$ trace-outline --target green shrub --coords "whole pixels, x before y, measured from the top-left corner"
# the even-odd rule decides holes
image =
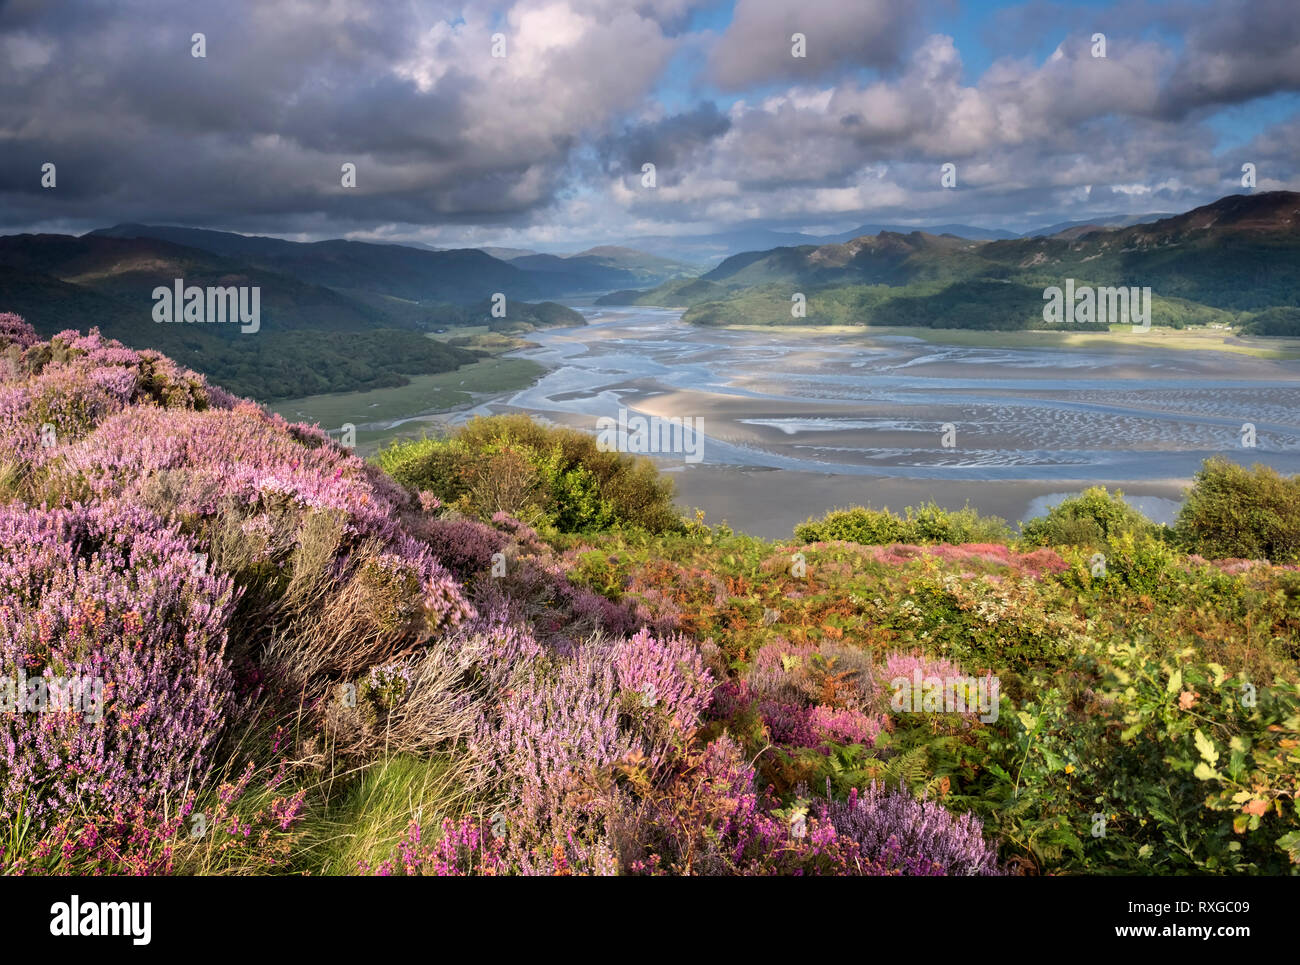
[[[1290,681],[1258,686],[1199,655],[1195,647],[1167,654],[1162,643],[1141,640],[1088,647],[1079,665],[1035,680],[1034,696],[1001,715],[995,727],[982,734],[982,802],[971,800],[1011,848],[1030,854],[1040,867],[1097,874],[1295,874],[1300,871],[1300,809],[1296,804],[1300,758],[1295,749],[1300,731],[1300,688]]]
[[[1290,683],[1257,687],[1198,657],[1192,648],[1169,660],[1154,655],[1140,643],[1113,646],[1099,669],[1103,671],[1104,746],[1095,753],[1092,772],[1083,779],[1103,808],[1119,818],[1103,839],[1094,839],[1093,848],[1106,853],[1108,860],[1146,869],[1144,873],[1197,872],[1295,873],[1300,857],[1300,811],[1296,803],[1300,758],[1295,749],[1300,730],[1300,688]]]
[[[428,490],[437,494],[446,502],[454,502],[467,492],[467,483],[459,469],[467,461],[465,452],[453,440],[426,439],[398,442],[378,453],[377,460],[382,469],[399,482],[418,490]]]
[[[1188,574],[1179,566],[1180,556],[1165,543],[1155,538],[1149,533],[1136,533],[1125,529],[1107,541],[1087,548],[1065,552],[1065,557],[1072,567],[1059,577],[1065,584],[1080,589],[1103,590],[1124,590],[1177,602]]]
[[[1045,517],[1036,517],[1022,525],[1022,539],[1029,544],[1039,546],[1099,546],[1126,532],[1153,535],[1160,530],[1157,526],[1123,500],[1123,493],[1118,490],[1112,495],[1103,487],[1090,487],[1078,496],[1067,499],[1052,507]]]
[[[379,466],[396,480],[416,490],[426,490],[469,514],[486,519],[499,511],[560,532],[594,532],[622,526],[657,533],[681,530],[681,521],[672,503],[672,483],[647,460],[600,450],[594,436],[574,429],[546,427],[521,414],[474,418],[449,438],[397,442],[377,455]]]
[[[866,545],[885,545],[893,543],[927,544],[1002,543],[1011,537],[1005,521],[997,517],[982,517],[968,505],[960,510],[947,510],[930,501],[918,508],[907,507],[903,518],[886,509],[881,510],[859,507],[832,511],[820,520],[809,519],[795,528],[795,537],[805,543],[839,540]]]
[[[1250,471],[1219,456],[1205,461],[1174,527],[1179,542],[1190,551],[1212,559],[1228,558],[1267,559],[1274,563],[1300,562],[1300,476],[1283,477],[1269,467],[1257,464]]]

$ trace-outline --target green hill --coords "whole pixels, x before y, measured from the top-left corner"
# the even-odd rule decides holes
[[[1175,326],[1249,321],[1241,313],[1300,306],[1300,196],[1292,191],[1230,196],[1184,214],[1127,227],[1101,228],[1078,235],[978,242],[949,236],[884,231],[840,244],[786,247],[732,256],[694,282],[670,282],[650,290],[615,292],[599,300],[600,304],[687,306],[686,320],[698,324],[860,324],[993,329],[1048,328],[1042,317],[1044,289],[1072,278],[1079,285],[1152,288],[1153,324]],[[791,315],[791,297],[798,292],[807,297],[807,317]]]

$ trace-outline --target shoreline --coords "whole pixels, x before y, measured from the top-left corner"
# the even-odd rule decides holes
[[[674,500],[688,516],[703,508],[708,525],[725,522],[739,532],[765,539],[792,539],[794,527],[810,518],[818,518],[835,509],[859,505],[902,513],[905,508],[932,501],[946,509],[959,510],[968,503],[982,516],[1002,516],[1014,530],[1018,521],[1045,514],[1058,496],[1074,495],[1091,486],[1105,486],[1112,493],[1120,489],[1127,500],[1155,522],[1170,522],[1192,479],[1130,481],[1066,480],[1033,480],[994,481],[921,479],[899,476],[869,477],[792,470],[704,464],[686,465],[655,460],[657,466],[675,485]]]
[[[1110,332],[1075,332],[1040,330],[990,330],[909,326],[872,326],[863,325],[729,325],[716,327],[722,331],[779,332],[806,335],[857,335],[867,338],[914,338],[932,344],[995,348],[1086,349],[1090,351],[1130,351],[1136,348],[1159,348],[1180,351],[1204,351],[1280,360],[1300,359],[1300,338],[1240,335],[1231,330],[1191,327],[1180,329],[1153,326],[1148,332],[1133,333],[1128,326],[1114,326]]]

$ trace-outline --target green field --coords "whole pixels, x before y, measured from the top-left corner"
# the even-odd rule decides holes
[[[537,379],[545,369],[538,363],[526,359],[491,358],[460,367],[457,371],[410,377],[408,385],[358,392],[326,394],[286,400],[272,404],[269,409],[291,420],[317,424],[333,431],[347,422],[360,426],[445,411],[472,403],[478,394],[504,392],[525,387]],[[371,430],[358,429],[358,445],[395,436],[397,431],[378,428]]]

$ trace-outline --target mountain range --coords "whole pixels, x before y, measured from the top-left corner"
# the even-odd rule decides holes
[[[0,236],[0,307],[29,318],[42,334],[97,325],[105,334],[138,348],[157,348],[243,394],[268,399],[404,384],[409,375],[450,370],[480,357],[476,353],[427,338],[427,333],[448,327],[490,323],[514,331],[546,326],[583,324],[582,315],[545,299],[570,297],[630,285],[650,285],[699,272],[697,268],[623,248],[597,248],[569,257],[522,253],[511,262],[475,249],[442,249],[342,240],[303,242],[186,227],[122,224],[81,235],[27,234]],[[154,289],[172,286],[177,278],[194,287],[257,287],[260,297],[259,337],[250,339],[225,326],[159,325],[152,319]],[[504,294],[504,319],[492,315],[492,297]]]
[[[1011,240],[1016,238],[1049,237],[1063,232],[1089,228],[1125,226],[1153,221],[1169,216],[1166,212],[1137,215],[1104,215],[1085,220],[1062,222],[1020,233],[1006,230],[956,223],[918,227],[893,224],[862,224],[855,228],[833,234],[815,234],[759,228],[744,228],[718,233],[687,236],[643,236],[630,239],[625,244],[641,251],[710,265],[740,253],[776,248],[843,243],[859,237],[885,232],[907,234],[918,231],[934,235],[950,235],[970,241]]]
[[[49,234],[0,235],[0,309],[26,316],[47,336],[64,328],[94,325],[131,346],[156,348],[246,394],[265,399],[401,384],[412,374],[449,370],[479,356],[425,336],[441,328],[491,323],[516,330],[583,323],[582,316],[550,299],[597,295],[598,305],[650,304],[686,307],[686,320],[701,324],[789,324],[791,292],[806,292],[809,323],[859,322],[947,327],[1016,328],[1041,325],[1042,291],[1066,278],[1097,285],[1151,286],[1155,295],[1156,324],[1248,323],[1252,314],[1267,313],[1267,333],[1288,334],[1300,305],[1300,195],[1288,191],[1230,196],[1180,215],[1113,218],[1054,225],[1031,237],[961,237],[981,229],[947,224],[944,231],[898,230],[871,225],[815,243],[778,244],[728,255],[706,272],[684,260],[629,247],[601,246],[565,256],[518,249],[447,249],[343,240],[302,242],[194,228],[122,224],[77,236]],[[156,325],[151,316],[153,290],[179,279],[196,286],[256,286],[261,292],[260,337],[240,337],[237,326]],[[806,235],[741,231],[705,237],[734,244],[750,238],[807,239]],[[491,298],[506,295],[506,319],[494,318]]]
[[[598,305],[637,304],[689,307],[686,319],[700,324],[858,322],[946,327],[1019,328],[1042,325],[1043,289],[1072,278],[1082,285],[1150,287],[1158,308],[1154,323],[1172,325],[1248,321],[1238,315],[1300,306],[1300,195],[1291,191],[1229,196],[1182,214],[1125,226],[1072,225],[1048,237],[976,241],[918,231],[907,233],[884,231],[843,242],[774,248],[731,256],[697,279],[671,281],[650,290],[615,292],[597,299]],[[797,291],[809,298],[807,318],[791,315],[791,297]]]

